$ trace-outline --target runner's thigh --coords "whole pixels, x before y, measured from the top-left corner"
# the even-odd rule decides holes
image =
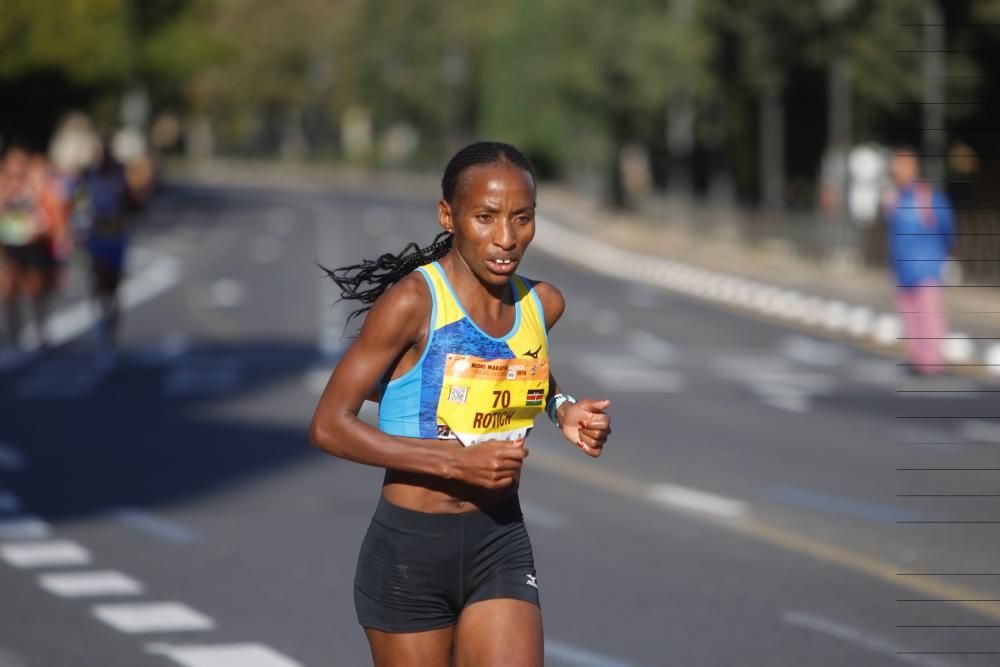
[[[496,598],[470,604],[462,612],[456,629],[455,642],[456,667],[541,667],[543,663],[543,637],[541,613],[539,607],[529,602],[507,598]]]
[[[371,647],[374,667],[450,667],[454,626],[440,629],[413,633],[390,633],[366,628],[365,632]]]

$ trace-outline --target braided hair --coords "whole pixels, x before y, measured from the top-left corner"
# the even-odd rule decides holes
[[[357,301],[362,305],[348,316],[347,323],[367,311],[384,292],[419,266],[433,262],[445,256],[452,247],[453,234],[449,230],[438,234],[430,245],[422,248],[415,242],[410,243],[398,254],[386,253],[373,260],[365,259],[359,264],[333,269],[319,266],[337,285],[341,293],[340,301]],[[445,169],[441,184],[443,199],[453,206],[462,174],[469,168],[480,165],[498,163],[512,164],[528,172],[534,182],[535,172],[531,162],[514,145],[498,142],[477,142],[463,148],[452,157]]]

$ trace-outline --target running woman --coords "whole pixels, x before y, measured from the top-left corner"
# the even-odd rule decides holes
[[[471,667],[543,665],[543,641],[538,586],[532,552],[516,492],[528,450],[524,443],[536,415],[545,410],[567,440],[591,457],[598,457],[611,431],[607,400],[575,399],[562,391],[549,370],[547,333],[564,312],[564,298],[553,285],[520,277],[515,272],[535,232],[536,183],[531,163],[509,144],[481,142],[465,147],[452,158],[444,173],[437,218],[444,231],[425,249],[411,243],[402,253],[330,271],[346,299],[361,302],[353,316],[369,310],[361,330],[336,367],[321,398],[311,425],[311,441],[334,456],[386,469],[381,498],[362,545],[355,578],[355,608],[369,642],[376,667]],[[357,419],[365,398],[379,401],[379,429]]]

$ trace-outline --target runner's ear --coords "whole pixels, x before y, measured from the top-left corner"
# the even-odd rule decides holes
[[[444,230],[450,232],[454,232],[454,224],[451,207],[449,203],[442,198],[438,203],[438,215],[439,223]]]

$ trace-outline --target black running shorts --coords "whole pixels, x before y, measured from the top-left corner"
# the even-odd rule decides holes
[[[381,498],[362,545],[355,580],[355,605],[360,624],[364,627],[389,632],[417,632],[455,625],[463,607],[479,601],[498,598],[514,598],[540,606],[532,550],[517,497],[513,496],[490,508],[459,514],[433,514],[404,509]]]

